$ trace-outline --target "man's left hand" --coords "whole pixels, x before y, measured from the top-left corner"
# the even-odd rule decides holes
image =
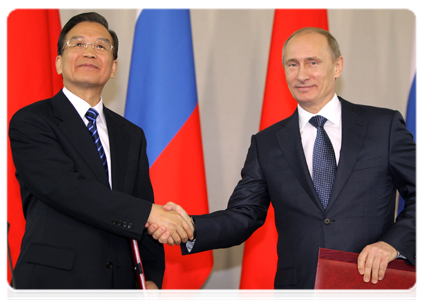
[[[397,252],[395,248],[388,244],[384,242],[380,241],[370,245],[366,246],[358,256],[358,270],[361,275],[363,275],[363,279],[366,283],[370,281],[374,284],[383,279],[389,262],[393,261],[397,256]]]

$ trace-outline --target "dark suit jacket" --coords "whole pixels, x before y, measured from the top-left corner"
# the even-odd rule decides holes
[[[106,108],[104,110],[108,130],[111,155],[112,187],[110,191],[108,180],[92,138],[80,117],[62,91],[52,98],[37,102],[18,111],[10,121],[9,134],[16,173],[21,189],[23,209],[26,220],[26,227],[19,258],[15,267],[14,274],[17,288],[59,288],[63,289],[82,288],[100,289],[115,288],[136,288],[133,264],[128,239],[138,240],[146,278],[161,286],[164,270],[164,254],[163,247],[145,232],[145,224],[150,212],[154,198],[149,176],[149,168],[146,153],[146,143],[143,130]]]
[[[244,167],[241,174],[242,178],[236,187],[229,201],[228,208],[208,215],[194,216],[197,224],[197,233],[196,240],[192,253],[218,248],[228,247],[242,243],[259,227],[264,223],[269,203],[272,202],[275,210],[275,222],[279,236],[277,245],[278,263],[274,284],[276,288],[313,288],[315,277],[319,247],[360,253],[366,245],[379,241],[385,241],[406,256],[411,262],[415,263],[415,144],[405,125],[400,113],[391,110],[352,104],[342,99],[342,142],[340,156],[336,177],[327,209],[323,209],[315,190],[307,166],[301,141],[297,111],[290,117],[275,124],[253,136]],[[394,216],[396,201],[396,189],[405,198],[405,208],[394,224]],[[182,251],[186,254],[186,248],[182,246]]]

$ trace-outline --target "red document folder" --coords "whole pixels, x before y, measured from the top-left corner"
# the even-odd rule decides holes
[[[357,267],[357,262],[358,254],[335,250],[320,248],[318,262],[315,284],[315,289],[410,289],[416,282],[416,269],[414,265],[405,263],[403,260],[398,259],[390,262],[386,271],[384,279],[375,284],[369,282],[367,283],[363,281],[363,276],[359,274]]]

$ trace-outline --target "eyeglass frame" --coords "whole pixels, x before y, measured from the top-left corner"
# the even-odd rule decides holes
[[[76,37],[72,38],[64,43],[70,48],[75,48],[76,46],[77,45],[71,46],[69,43],[70,41],[75,40],[80,40],[85,42],[85,50],[82,51],[84,51],[88,49],[88,45],[91,45],[92,49],[97,53],[98,53],[96,49],[95,50],[95,45],[98,41],[102,41],[107,43],[109,44],[111,48],[110,51],[106,51],[109,52],[110,52],[113,56],[115,47],[107,40],[105,40],[101,39],[96,41],[92,43],[87,42],[85,39],[77,38],[79,37]],[[66,49],[66,47],[63,48]]]

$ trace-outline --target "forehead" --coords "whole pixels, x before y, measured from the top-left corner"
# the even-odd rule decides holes
[[[110,34],[106,28],[102,25],[98,23],[94,22],[82,22],[75,25],[67,34],[66,36],[68,40],[69,39],[73,37],[83,37],[89,39],[106,39],[112,42],[112,38]]]
[[[286,59],[293,58],[319,56],[330,55],[327,39],[324,35],[314,32],[307,32],[296,35],[290,40],[286,46]]]

